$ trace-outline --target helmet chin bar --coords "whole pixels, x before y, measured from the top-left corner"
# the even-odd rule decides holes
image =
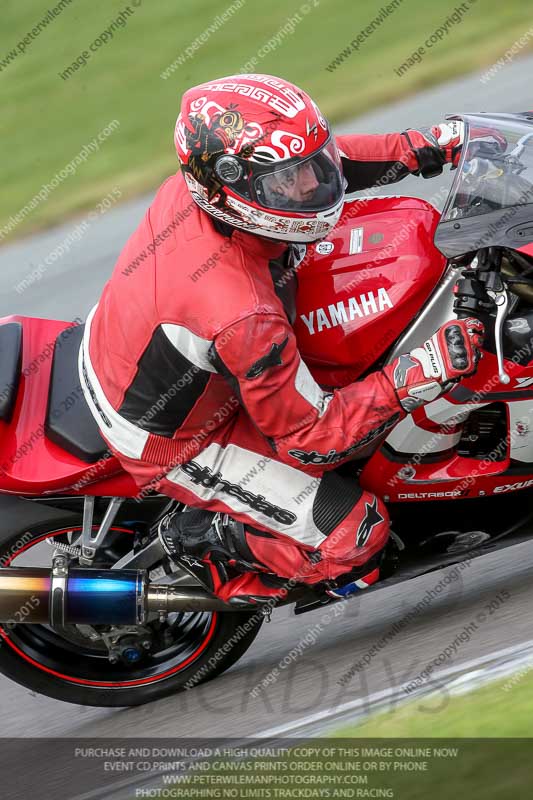
[[[255,211],[249,217],[250,221],[256,218],[256,214],[263,214],[269,217],[276,217],[287,222],[288,231],[277,230],[274,226],[270,229],[266,228],[266,224],[258,225],[258,230],[253,232],[265,238],[282,242],[301,244],[309,244],[320,241],[327,237],[340,218],[344,204],[344,193],[341,200],[335,205],[325,211],[313,213],[312,216],[296,218],[284,217],[282,212],[264,211]],[[321,230],[317,231],[312,228],[321,225]],[[304,230],[297,230],[300,223]],[[311,230],[305,230],[306,226],[311,228]],[[239,227],[237,223],[234,227]]]

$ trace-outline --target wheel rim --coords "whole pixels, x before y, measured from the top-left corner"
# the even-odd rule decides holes
[[[112,664],[109,660],[107,651],[99,649],[88,640],[86,648],[75,646],[72,641],[59,635],[55,630],[44,625],[30,625],[18,624],[8,630],[0,624],[0,635],[4,643],[23,660],[45,673],[67,682],[88,686],[107,688],[117,688],[141,686],[164,680],[184,670],[197,660],[213,638],[219,619],[215,611],[172,615],[172,644],[146,656],[137,665],[129,667],[122,663]],[[19,557],[40,543],[82,531],[79,525],[47,532],[24,544],[5,559],[4,566],[8,567]],[[112,527],[109,533],[133,534],[132,529]]]

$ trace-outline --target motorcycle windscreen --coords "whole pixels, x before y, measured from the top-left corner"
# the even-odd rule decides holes
[[[465,140],[459,165],[434,238],[435,245],[448,259],[487,247],[497,245],[516,249],[533,242],[533,112],[512,114],[479,114],[461,116],[465,123]]]

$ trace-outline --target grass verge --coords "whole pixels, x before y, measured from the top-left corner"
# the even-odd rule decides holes
[[[430,771],[417,774],[391,774],[388,785],[394,790],[394,796],[411,800],[438,800],[455,796],[467,797],[471,800],[490,800],[498,798],[530,798],[533,784],[533,668],[524,669],[507,679],[496,682],[464,695],[451,697],[445,692],[438,692],[435,696],[410,703],[388,712],[372,717],[362,724],[343,727],[330,736],[337,738],[349,738],[355,743],[377,738],[378,742],[394,747],[400,739],[409,738],[411,742],[402,742],[403,746],[428,746],[443,738],[450,740],[445,745],[457,745],[464,755],[454,760],[439,760],[433,763]]]
[[[516,673],[513,677],[493,683],[465,695],[451,696],[445,691],[439,691],[432,697],[412,702],[371,718],[359,725],[348,726],[336,732],[334,736],[365,737],[471,737],[533,737],[533,668]]]

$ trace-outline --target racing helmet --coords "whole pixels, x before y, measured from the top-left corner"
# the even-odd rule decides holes
[[[222,78],[191,88],[184,94],[175,129],[175,145],[187,186],[195,202],[214,218],[240,229],[278,241],[313,242],[325,238],[338,221],[342,211],[346,182],[343,176],[339,152],[328,124],[311,98],[299,88],[284,80],[265,74],[242,74]]]

